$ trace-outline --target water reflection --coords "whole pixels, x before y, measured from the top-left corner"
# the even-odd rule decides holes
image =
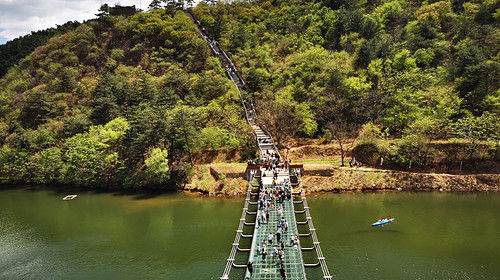
[[[61,201],[68,192],[60,189],[31,188],[0,190],[0,279],[159,279],[218,279],[222,273],[240,217],[243,198],[212,198],[176,193],[163,194],[159,193],[107,192],[79,189],[77,198],[71,201]],[[496,279],[500,274],[497,262],[500,257],[500,217],[500,194],[399,193],[324,194],[308,197],[310,209],[321,245],[331,272],[337,279]],[[395,222],[382,228],[372,228],[371,224],[377,219],[389,215],[396,218]],[[307,269],[309,279],[318,279],[317,270]]]

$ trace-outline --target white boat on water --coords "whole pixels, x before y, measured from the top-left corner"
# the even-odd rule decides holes
[[[77,197],[76,193],[75,195],[67,195],[67,196],[62,199],[64,200],[71,200]]]
[[[396,219],[392,218],[388,217],[388,218],[381,219],[376,222],[371,225],[373,226],[384,226],[384,225],[392,222]]]

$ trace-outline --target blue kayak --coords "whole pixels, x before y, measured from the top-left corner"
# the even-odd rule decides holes
[[[371,225],[374,226],[382,226],[386,224],[390,223],[394,221],[394,218],[389,219],[385,218],[387,219],[383,219],[376,222]]]

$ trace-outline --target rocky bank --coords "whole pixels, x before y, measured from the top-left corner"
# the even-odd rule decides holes
[[[394,171],[377,171],[343,170],[332,170],[328,176],[323,176],[319,174],[302,176],[302,184],[306,193],[323,192],[371,191],[384,191],[388,190],[407,191],[432,191],[436,190],[443,191],[466,192],[500,191],[500,174],[484,174],[462,175],[441,174],[427,173],[417,173]]]

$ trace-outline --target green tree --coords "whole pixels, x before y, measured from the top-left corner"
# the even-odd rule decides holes
[[[377,36],[370,40],[366,40],[361,43],[356,52],[356,55],[354,63],[357,68],[367,68],[371,61],[378,58],[387,58],[391,51],[392,45],[390,37],[379,35],[381,36]]]
[[[226,30],[227,26],[227,22],[224,15],[225,11],[225,8],[222,2],[218,1],[215,5],[210,5],[208,11],[209,9],[209,14],[206,14],[201,17],[200,18],[201,23],[209,32],[213,38],[213,39],[218,40],[221,38],[222,33]]]
[[[13,148],[6,144],[4,144],[0,149],[0,182],[5,183],[21,183],[30,181],[30,173],[28,169],[31,155],[27,152],[25,150]]]
[[[105,72],[100,78],[97,86],[93,94],[93,98],[92,103],[93,110],[90,117],[94,124],[103,124],[108,122],[120,115],[120,109],[117,103],[121,101],[125,101],[123,97],[125,96],[124,87],[123,83],[116,76],[109,72]]]
[[[49,97],[49,93],[39,90],[32,90],[27,93],[24,106],[21,111],[20,120],[23,125],[28,128],[35,128],[39,125],[43,123],[48,119],[53,108],[53,104]]]
[[[66,136],[72,136],[79,133],[83,133],[87,131],[92,124],[87,115],[83,114],[84,113],[80,113],[72,116],[69,116],[63,119],[64,127],[64,131],[63,131]]]
[[[407,166],[411,169],[411,166],[420,166],[425,165],[426,161],[426,155],[424,145],[422,138],[417,135],[410,135],[402,138],[398,140],[396,153],[392,155],[392,161],[403,166]]]
[[[127,145],[130,149],[130,153],[132,158],[144,160],[143,156],[149,147],[154,147],[166,145],[169,129],[164,108],[152,107],[147,103],[143,103],[135,112],[136,113],[130,115],[129,120],[131,128],[128,132],[126,141]]]
[[[168,111],[167,114],[168,139],[170,144],[170,155],[173,160],[183,160],[184,157],[188,157],[189,163],[191,163],[191,151],[195,142],[194,139],[197,135],[195,125],[195,108],[180,104]]]
[[[398,53],[394,56],[393,64],[393,68],[398,71],[405,71],[410,70],[416,68],[416,61],[414,58],[410,57],[410,53],[409,51],[405,49]]]
[[[77,70],[71,67],[64,67],[61,72],[61,80],[60,82],[59,91],[64,92],[72,92],[75,88],[77,83],[76,82],[77,79],[79,74]]]
[[[223,96],[228,92],[229,88],[227,82],[227,80],[223,78],[213,70],[209,70],[204,72],[199,75],[193,76],[190,81],[189,95],[189,99],[190,100],[186,99],[187,103],[198,106],[207,104],[211,100]]]
[[[65,183],[73,183],[81,185],[96,186],[102,186],[108,184],[114,185],[118,183],[118,176],[123,167],[123,162],[118,153],[118,149],[122,140],[126,132],[130,127],[127,121],[123,118],[116,118],[108,123],[104,126],[91,126],[88,133],[78,134],[68,139],[65,144],[66,153],[64,154],[65,168],[62,172]]]
[[[181,10],[183,9],[185,5],[185,1],[183,0],[161,0],[165,5],[164,4],[165,9],[171,13],[174,13],[175,10]]]
[[[488,112],[484,112],[480,117],[472,116],[466,117],[458,120],[453,126],[453,127],[460,137],[467,139],[469,142],[466,149],[469,159],[473,158],[475,153],[478,149],[480,145],[480,141],[489,140],[496,140],[500,139],[500,116],[492,114]]]
[[[64,164],[62,160],[63,153],[59,148],[55,147],[51,147],[40,152],[34,155],[31,160],[33,164],[30,166],[32,170],[33,182],[39,184],[60,183],[62,178],[61,177],[61,170],[64,170]]]
[[[434,51],[430,48],[426,48],[428,49],[418,49],[414,54],[415,61],[417,65],[417,66],[425,68],[426,67],[430,66],[435,56],[435,55]]]
[[[169,181],[170,177],[170,172],[168,157],[168,151],[164,149],[158,148],[153,148],[148,154],[144,162],[144,172],[146,177],[145,180],[148,184],[153,185],[157,185],[161,186],[165,184]]]
[[[429,117],[425,117],[417,120],[406,128],[404,133],[406,137],[411,137],[408,139],[417,139],[418,146],[412,146],[404,141],[405,145],[401,146],[400,149],[404,149],[404,147],[410,147],[410,146],[414,149],[418,147],[418,152],[419,156],[418,160],[413,159],[414,163],[423,165],[428,164],[433,157],[437,152],[432,148],[432,141],[445,138],[447,132],[447,128],[444,124],[439,122],[439,120],[433,119]]]
[[[172,167],[170,174],[172,180],[179,184],[185,184],[192,165],[192,151],[196,142],[195,138],[198,136],[195,124],[195,119],[196,115],[195,108],[180,104],[177,105],[177,106],[167,112],[167,121],[168,133],[167,138],[169,145],[169,159]]]
[[[109,16],[110,12],[110,8],[108,4],[106,4],[106,3],[101,5],[98,11],[99,13],[95,15],[99,17]]]
[[[162,8],[161,5],[162,1],[160,0],[152,0],[150,4],[149,5],[149,9],[152,10],[156,9],[160,9]]]
[[[56,132],[45,129],[31,130],[33,129],[28,129],[24,130],[19,130],[14,136],[11,141],[16,147],[28,150],[32,152],[37,152],[53,145],[56,143]]]
[[[241,23],[240,23],[234,27],[231,33],[230,40],[231,38],[231,44],[233,49],[244,48],[248,37],[246,32],[245,25]]]

